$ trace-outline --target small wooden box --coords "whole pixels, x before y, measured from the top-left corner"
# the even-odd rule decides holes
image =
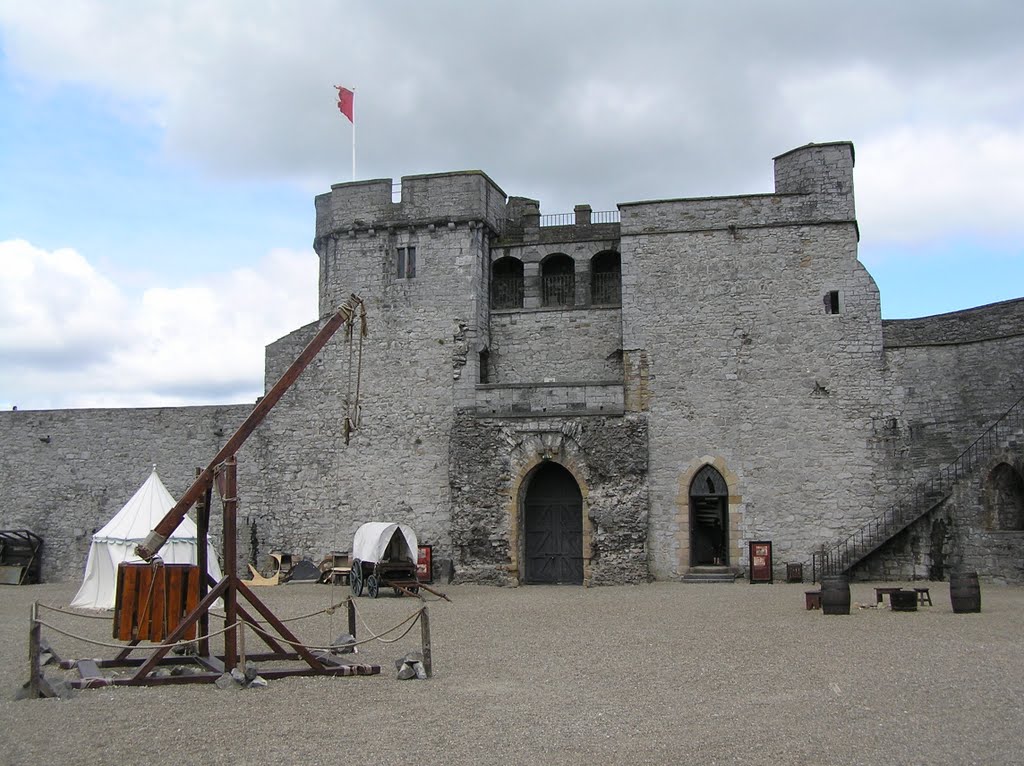
[[[123,641],[144,640],[158,642],[164,640],[198,604],[200,574],[198,566],[188,564],[140,563],[123,563],[118,566],[113,634],[115,638]],[[192,641],[196,635],[195,625],[191,625],[181,638]]]

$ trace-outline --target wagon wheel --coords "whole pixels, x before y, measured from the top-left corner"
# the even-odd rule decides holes
[[[362,575],[361,562],[357,559],[352,562],[349,577],[351,591],[354,597],[358,597],[362,594],[363,586],[363,580]]]
[[[399,597],[403,595],[403,589],[397,586],[393,586],[394,596]]]
[[[377,598],[379,593],[380,585],[380,580],[376,574],[371,574],[366,581],[367,593],[372,598]]]

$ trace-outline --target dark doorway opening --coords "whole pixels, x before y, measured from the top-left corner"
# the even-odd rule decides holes
[[[556,463],[546,462],[538,467],[529,479],[523,509],[524,543],[524,562],[523,581],[527,583],[550,583],[583,584],[582,533],[582,497],[578,484],[570,472]]]
[[[691,566],[729,566],[728,544],[728,488],[722,475],[710,465],[706,465],[697,474],[691,483],[689,495],[690,519],[690,552]]]

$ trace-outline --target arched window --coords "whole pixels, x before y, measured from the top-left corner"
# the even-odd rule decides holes
[[[620,254],[614,251],[604,251],[594,256],[591,260],[591,305],[621,305],[621,259]]]
[[[495,261],[492,266],[491,287],[491,307],[497,309],[522,308],[524,292],[523,263],[518,259],[513,257],[504,257]]]
[[[541,282],[542,306],[572,306],[575,302],[575,265],[573,259],[564,254],[556,253],[545,258],[541,265]]]
[[[1024,482],[1019,471],[1007,463],[1001,463],[993,469],[988,478],[985,496],[989,508],[992,527],[999,530],[1024,530]]]

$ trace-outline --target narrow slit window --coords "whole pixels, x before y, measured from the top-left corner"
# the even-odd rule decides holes
[[[489,350],[484,350],[479,353],[479,384],[487,384],[490,382],[489,359]]]
[[[840,314],[840,292],[835,290],[826,293],[824,297],[825,312],[828,314]]]
[[[395,273],[397,279],[408,279],[415,278],[416,274],[416,248],[412,246],[397,248],[395,262]]]

